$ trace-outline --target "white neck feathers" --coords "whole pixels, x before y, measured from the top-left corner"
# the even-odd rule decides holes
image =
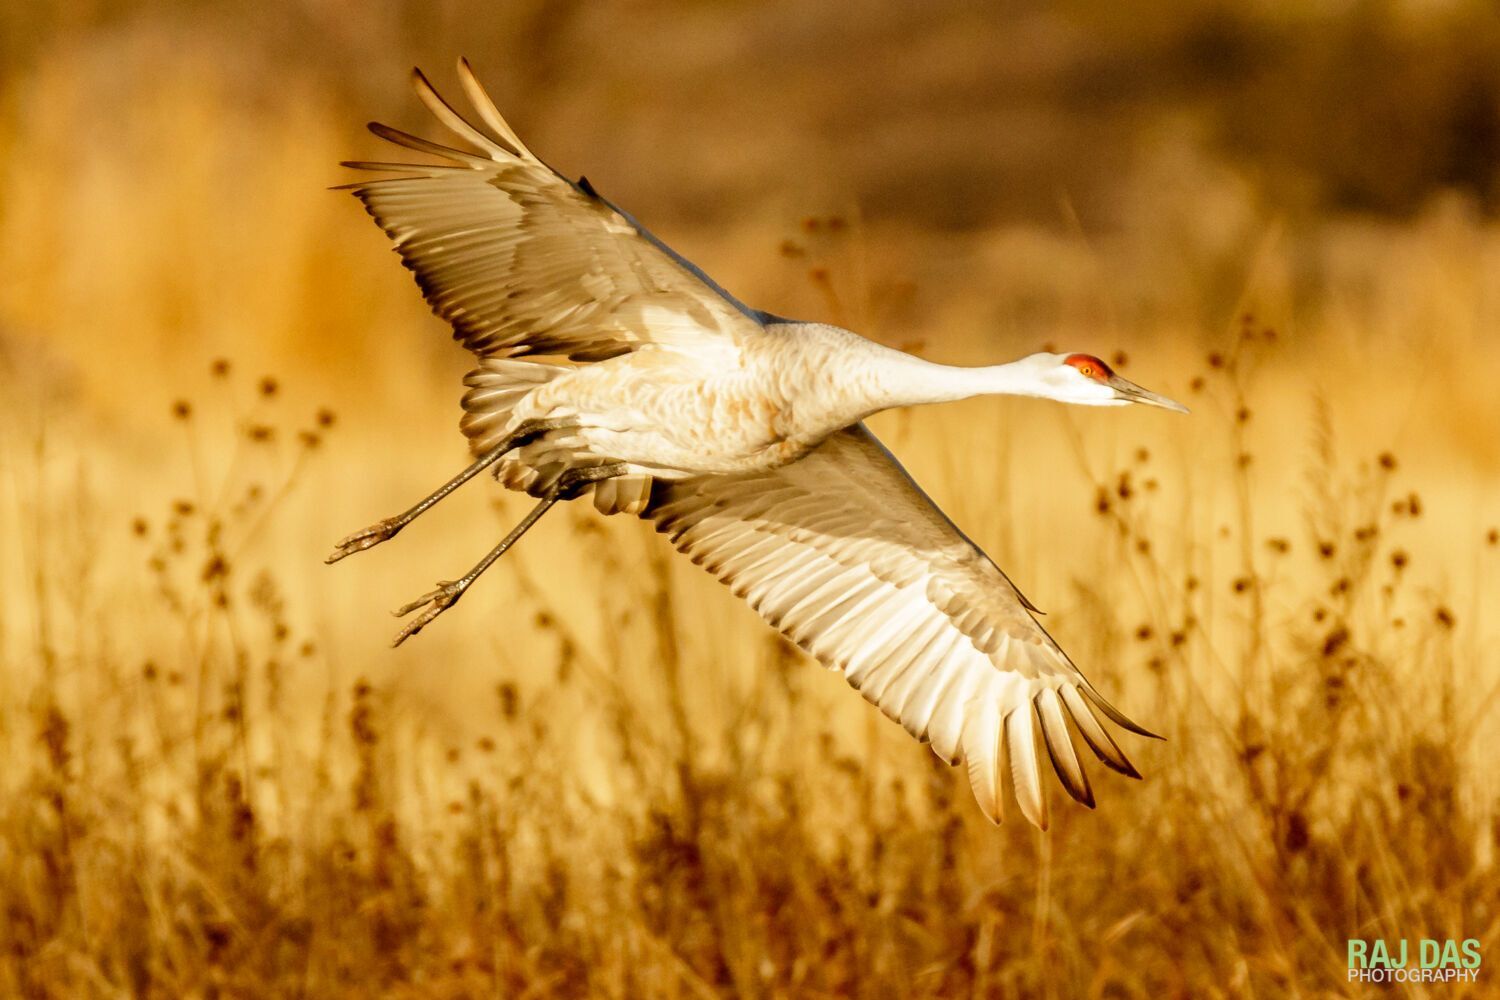
[[[952,401],[983,395],[1011,395],[1047,397],[1052,395],[1051,388],[1038,379],[1035,366],[1022,361],[990,366],[966,367],[943,365],[899,354],[901,360],[889,359],[881,381],[882,394],[886,397],[885,406],[903,406]]]

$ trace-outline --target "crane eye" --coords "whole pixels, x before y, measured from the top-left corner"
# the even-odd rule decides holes
[[[1092,367],[1088,366],[1083,366],[1078,369],[1084,377],[1091,378],[1094,376],[1094,371]]]

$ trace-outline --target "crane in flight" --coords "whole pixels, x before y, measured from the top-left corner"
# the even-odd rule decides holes
[[[1140,777],[1102,721],[1152,737],[1106,701],[1037,622],[1034,608],[999,568],[938,509],[861,421],[886,409],[997,393],[1093,406],[1142,404],[1186,412],[1182,405],[1128,382],[1091,354],[1038,353],[1007,364],[972,368],[934,364],[827,324],[795,322],[746,306],[596,191],[586,178],[570,181],[534,155],[504,120],[464,59],[457,68],[477,125],[444,100],[417,69],[413,87],[433,115],[470,149],[444,145],[373,122],[374,134],[436,162],[345,162],[346,166],[387,175],[347,185],[390,239],[432,308],[479,360],[466,379],[461,426],[475,460],[411,509],[344,538],[326,560],[331,563],[387,540],[468,480],[491,467],[502,484],[538,498],[537,506],[472,569],[397,610],[413,617],[394,639],[397,646],[434,621],[558,501],[590,495],[597,510],[648,518],[677,548],[733,589],[765,619],[951,764],[963,763],[983,813],[999,823],[1007,777],[1023,815],[1041,828],[1048,822],[1037,739],[1068,794],[1092,808],[1094,799],[1068,724],[1106,767]]]

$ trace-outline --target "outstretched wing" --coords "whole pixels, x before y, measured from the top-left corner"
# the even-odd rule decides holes
[[[434,311],[453,325],[456,339],[480,356],[563,355],[575,360],[601,360],[649,343],[684,344],[699,352],[760,331],[762,319],[602,197],[586,181],[570,182],[533,155],[501,117],[465,60],[458,67],[463,87],[489,134],[469,122],[439,96],[419,70],[414,72],[414,88],[438,120],[477,152],[448,147],[372,122],[371,132],[396,144],[443,160],[436,164],[348,161],[346,166],[401,175],[347,185],[391,239]]]
[[[1133,732],[1150,735],[1108,704],[1033,618],[1021,595],[999,569],[945,517],[862,424],[835,434],[798,462],[765,473],[661,483],[647,514],[678,548],[730,586],[775,627],[831,668],[840,670],[852,686],[952,764],[965,760],[971,785],[984,812],[997,823],[1002,817],[1002,781],[1007,769],[1023,815],[1043,828],[1047,819],[1036,742],[1038,731],[1060,781],[1074,798],[1092,807],[1093,795],[1074,747],[1067,719],[1104,764],[1131,777],[1140,777],[1094,712]]]

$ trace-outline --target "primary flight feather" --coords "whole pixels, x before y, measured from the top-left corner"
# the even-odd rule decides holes
[[[1103,722],[1151,736],[1108,703],[1039,625],[1028,602],[994,563],[945,517],[861,422],[878,410],[987,394],[1027,395],[1086,405],[1142,403],[1180,411],[1185,408],[1119,377],[1093,355],[1042,353],[1005,365],[964,369],[925,362],[833,326],[784,320],[741,303],[582,180],[569,181],[535,156],[506,123],[464,60],[458,72],[477,124],[446,102],[418,70],[413,85],[428,109],[470,150],[447,146],[374,123],[374,134],[439,162],[348,162],[347,166],[392,175],[348,185],[388,236],[432,307],[479,361],[465,381],[463,428],[476,460],[419,504],[341,541],[329,563],[385,541],[468,479],[491,466],[504,484],[539,497],[539,504],[470,572],[399,609],[416,615],[397,636],[398,644],[431,623],[556,502],[590,493],[598,510],[648,517],[684,553],[732,588],[765,619],[951,763],[963,763],[984,814],[999,822],[1007,782],[1027,819],[1046,827],[1041,754],[1075,800],[1094,805],[1073,733],[1109,768],[1139,777]]]

